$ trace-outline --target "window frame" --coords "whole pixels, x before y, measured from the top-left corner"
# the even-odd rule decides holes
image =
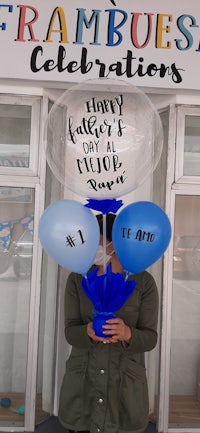
[[[8,95],[0,94],[0,104],[24,106],[24,105],[31,106],[31,115],[30,122],[31,126],[30,135],[30,140],[29,163],[29,167],[10,167],[0,166],[0,176],[19,176],[34,177],[38,175],[39,148],[40,126],[41,99],[41,97],[37,96],[15,95]]]
[[[186,116],[200,116],[200,107],[194,106],[177,106],[177,112],[176,147],[175,170],[175,183],[180,184],[200,184],[200,175],[195,175],[191,176],[183,174],[184,166],[184,154],[185,132],[185,120]]]

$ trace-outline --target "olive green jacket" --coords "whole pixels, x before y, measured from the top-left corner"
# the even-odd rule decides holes
[[[83,292],[81,285],[82,278],[80,274],[71,273],[67,282],[65,296],[65,333],[67,341],[73,347],[70,356],[66,363],[66,370],[61,389],[59,411],[59,419],[62,425],[69,429],[76,430],[88,430],[92,433],[140,433],[144,431],[148,422],[148,395],[146,375],[144,360],[144,352],[152,350],[155,346],[157,341],[158,294],[156,285],[152,276],[146,271],[140,274],[129,277],[136,281],[137,285],[133,293],[121,309],[116,313],[132,330],[132,337],[128,348],[122,342],[107,344],[100,343],[94,344],[89,338],[86,330],[88,322],[92,321],[93,305]]]

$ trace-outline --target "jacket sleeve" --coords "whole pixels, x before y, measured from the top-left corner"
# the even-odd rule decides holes
[[[80,307],[80,300],[79,296],[78,285],[80,285],[80,278],[82,277],[75,273],[71,273],[68,278],[66,285],[65,294],[65,303],[64,307],[65,323],[65,337],[69,344],[75,347],[80,348],[86,349],[91,347],[92,343],[87,334],[87,323],[84,323],[81,316]]]
[[[134,353],[139,352],[146,352],[152,350],[156,346],[157,340],[157,333],[158,311],[158,306],[159,304],[157,287],[154,278],[148,272],[144,272],[142,276],[141,292],[141,296],[139,314],[136,327],[131,327],[132,335],[130,343],[127,349],[133,351]]]

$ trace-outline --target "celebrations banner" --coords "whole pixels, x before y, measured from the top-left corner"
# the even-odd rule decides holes
[[[200,39],[200,5],[198,0],[167,1],[155,0],[31,0],[22,3],[14,1],[0,2],[0,33],[1,53],[0,78],[65,82],[79,82],[84,80],[102,78],[122,79],[131,82],[136,86],[184,89],[199,89]]]

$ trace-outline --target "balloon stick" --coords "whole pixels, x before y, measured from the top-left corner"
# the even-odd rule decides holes
[[[106,214],[103,214],[103,253],[104,251],[103,258],[103,272],[105,275],[106,271],[106,243],[107,239],[106,228]]]

